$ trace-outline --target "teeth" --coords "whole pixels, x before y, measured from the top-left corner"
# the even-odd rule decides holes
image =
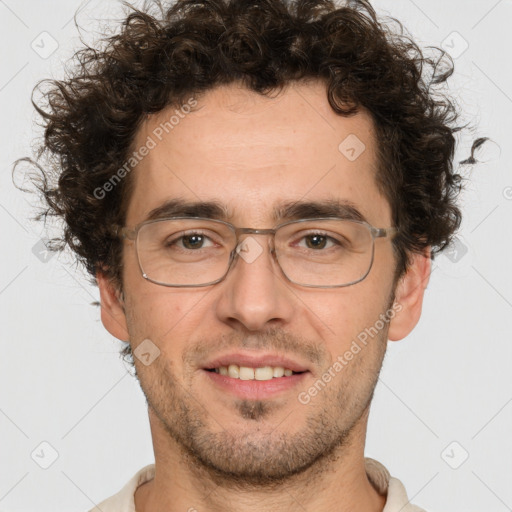
[[[267,367],[256,368],[254,372],[255,380],[259,380],[261,381],[265,380],[269,380],[273,378],[273,371],[272,367],[266,366]]]
[[[254,380],[263,381],[270,380],[273,378],[279,378],[285,376],[287,377],[293,375],[293,371],[289,369],[285,369],[284,367],[274,367],[268,366],[256,368],[241,366],[234,364],[227,366],[220,366],[219,368],[215,368],[215,372],[225,376],[228,376],[232,378],[237,378],[241,380]]]
[[[238,365],[231,364],[228,368],[228,376],[232,378],[239,378],[240,374]]]
[[[284,368],[282,367],[274,367],[273,370],[273,377],[277,377],[276,378],[284,376]]]
[[[254,380],[255,374],[255,372],[253,368],[247,367],[243,367],[243,366],[239,368],[239,376],[240,380]]]

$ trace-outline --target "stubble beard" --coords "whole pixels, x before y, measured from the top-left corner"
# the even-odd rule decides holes
[[[241,431],[223,428],[222,416],[216,418],[207,412],[198,397],[184,387],[176,378],[168,365],[159,358],[150,374],[143,373],[139,378],[149,408],[191,469],[219,485],[234,486],[250,488],[274,487],[306,473],[310,479],[327,471],[332,462],[349,450],[355,436],[366,429],[366,420],[386,349],[387,328],[377,336],[321,391],[310,404],[304,405],[297,402],[284,420],[275,403],[271,401],[245,400],[235,400],[233,404],[239,420],[243,419],[248,427]],[[305,425],[299,431],[291,434],[282,427],[295,416]],[[276,420],[272,429],[262,428],[262,424],[268,425],[274,415]]]

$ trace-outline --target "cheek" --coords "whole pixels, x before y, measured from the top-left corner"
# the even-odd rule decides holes
[[[206,292],[202,290],[187,291],[163,287],[140,278],[138,287],[128,290],[131,297],[129,327],[130,335],[135,335],[133,339],[140,340],[148,338],[155,343],[163,354],[176,354],[183,350],[189,340],[196,336],[199,329],[203,328],[205,315],[203,298]]]
[[[167,387],[167,371],[171,371],[175,378],[182,378],[182,371],[181,364],[177,364],[181,359],[181,355],[186,345],[187,335],[183,333],[183,322],[179,321],[185,316],[183,303],[161,298],[159,294],[138,294],[134,292],[130,312],[127,316],[131,345],[137,367],[137,372],[143,388],[147,393],[153,386],[162,386]],[[145,351],[149,352],[154,361],[147,365],[137,360],[137,353],[141,351],[144,343]],[[150,340],[149,346],[146,340]],[[139,343],[141,347],[138,352]]]
[[[388,299],[390,291],[390,285],[369,280],[365,280],[355,285],[336,291],[330,291],[310,300],[311,311],[309,315],[309,321],[317,324],[332,356],[336,358],[340,353],[344,352],[361,333],[378,330],[380,332],[384,327],[379,315],[385,314],[388,307]]]
[[[134,246],[130,246],[125,253],[124,270],[123,279],[126,296],[130,298],[129,306],[130,326],[130,332],[136,332],[146,337],[162,338],[183,315],[187,308],[187,300],[177,290],[155,284],[143,278],[136,258]]]

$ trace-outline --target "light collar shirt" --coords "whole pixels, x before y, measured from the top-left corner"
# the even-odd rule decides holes
[[[365,468],[369,480],[378,493],[386,496],[386,502],[383,512],[426,512],[425,510],[410,503],[403,485],[399,479],[392,477],[389,472],[382,464],[375,460],[370,458],[365,458]],[[155,470],[155,465],[151,464],[138,471],[118,493],[102,502],[88,512],[137,512],[135,508],[134,496],[135,492],[138,487],[154,478]]]

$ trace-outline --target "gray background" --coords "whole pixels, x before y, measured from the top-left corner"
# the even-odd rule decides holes
[[[486,135],[495,140],[479,155],[486,161],[473,170],[463,200],[464,221],[456,248],[437,259],[426,294],[422,321],[406,340],[390,344],[371,412],[366,454],[384,463],[405,485],[412,501],[431,511],[512,511],[512,428],[511,342],[512,274],[510,269],[512,196],[511,154],[512,74],[510,65],[512,1],[381,0],[373,3],[379,12],[399,18],[422,45],[442,45],[456,57],[456,76],[450,80],[450,90],[476,129],[462,137],[457,161],[466,157],[471,137]],[[34,124],[36,118],[29,100],[32,88],[39,78],[62,76],[63,65],[79,42],[72,18],[76,10],[87,41],[93,40],[101,25],[121,16],[118,2],[0,0],[0,180],[0,216],[2,239],[0,287],[1,340],[0,375],[0,511],[84,511],[118,491],[137,470],[154,460],[143,393],[117,355],[120,344],[103,329],[98,310],[89,304],[98,298],[97,289],[89,286],[81,269],[76,269],[69,254],[53,255],[42,252],[43,225],[29,221],[34,198],[17,191],[11,183],[11,162],[30,153],[32,137],[41,133]]]

